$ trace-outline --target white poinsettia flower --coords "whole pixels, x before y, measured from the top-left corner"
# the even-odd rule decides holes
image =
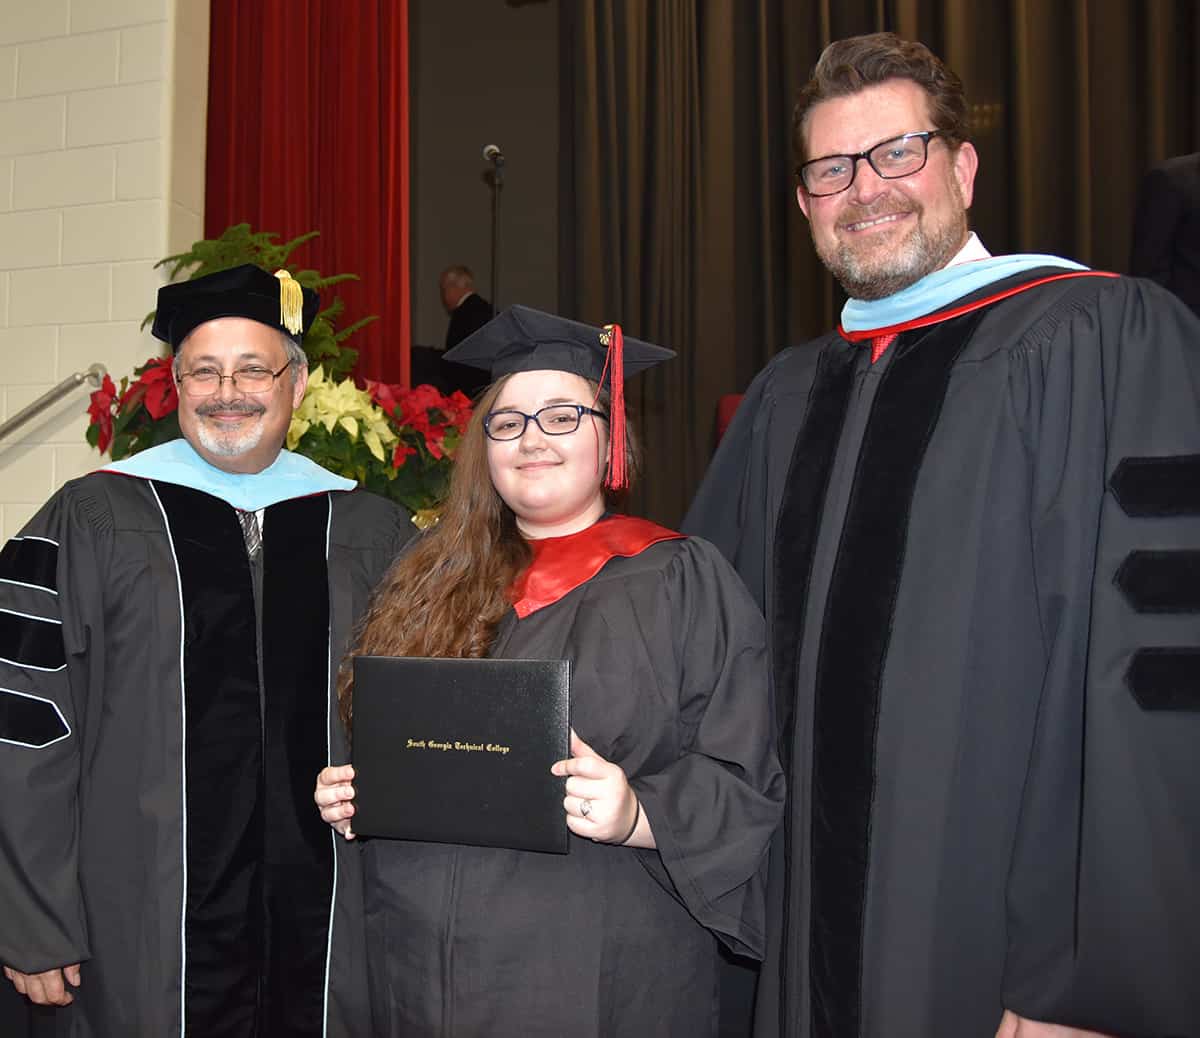
[[[293,415],[288,430],[286,443],[288,450],[294,450],[311,425],[310,420],[300,417],[298,413]]]
[[[385,447],[394,443],[397,438],[382,410],[372,402],[369,393],[358,388],[351,377],[335,383],[318,367],[311,372],[305,395],[290,424],[287,445],[293,450],[312,425],[320,424],[330,434],[341,428],[353,443],[361,437],[373,456],[382,462],[385,454]]]
[[[366,445],[374,457],[381,462],[385,460],[385,455],[379,431],[374,428],[370,427],[363,430],[363,440]]]

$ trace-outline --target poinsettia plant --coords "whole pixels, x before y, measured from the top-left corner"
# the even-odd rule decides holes
[[[122,377],[119,391],[106,373],[100,389],[91,393],[88,411],[90,422],[85,434],[88,442],[102,453],[108,452],[115,461],[139,451],[176,438],[180,435],[178,419],[178,397],[171,371],[171,358],[153,358],[134,370],[134,378]]]
[[[391,450],[392,486],[389,496],[407,506],[417,515],[419,524],[437,507],[448,489],[453,459],[471,416],[471,402],[461,391],[455,391],[447,397],[431,385],[421,385],[408,389],[401,386],[365,380],[371,398],[388,417],[398,439]]]

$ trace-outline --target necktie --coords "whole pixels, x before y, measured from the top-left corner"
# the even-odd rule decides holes
[[[237,514],[243,533],[248,556],[252,558],[257,554],[261,546],[261,533],[256,512],[238,510]]]
[[[874,337],[871,341],[871,363],[873,364],[880,359],[892,343],[898,337],[898,333],[892,333]]]

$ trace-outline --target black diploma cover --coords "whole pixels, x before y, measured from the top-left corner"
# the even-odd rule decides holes
[[[567,853],[569,836],[563,808],[564,780],[549,774],[551,765],[569,754],[569,662],[565,660],[444,659],[359,656],[354,659],[353,752],[356,795],[352,829],[361,835]]]

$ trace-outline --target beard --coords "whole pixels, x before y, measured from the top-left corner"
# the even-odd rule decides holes
[[[245,430],[222,430],[201,420],[196,427],[196,435],[204,449],[215,456],[226,457],[235,457],[250,451],[258,446],[264,433],[263,422],[257,422]],[[217,411],[225,413],[233,412],[261,416],[267,410],[260,405],[236,402],[223,404],[212,403],[195,408],[196,415],[201,418]]]
[[[851,298],[870,301],[888,297],[908,287],[929,274],[945,266],[961,248],[968,235],[966,207],[958,205],[941,224],[926,226],[923,221],[925,208],[916,208],[917,226],[903,241],[877,249],[859,251],[854,245],[836,240],[832,246],[824,247],[813,239],[819,257]],[[886,201],[878,206],[846,210],[840,222],[857,222],[878,218],[896,210]],[[961,193],[954,184],[955,195],[961,202]]]

